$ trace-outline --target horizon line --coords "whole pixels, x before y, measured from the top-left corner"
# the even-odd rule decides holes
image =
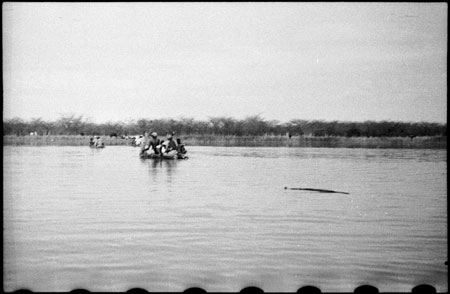
[[[418,121],[408,120],[409,121],[401,120],[384,119],[378,120],[371,119],[363,120],[359,120],[317,119],[310,119],[294,118],[283,121],[276,119],[269,119],[265,118],[259,114],[248,115],[243,118],[238,118],[231,116],[224,115],[214,116],[209,116],[203,119],[199,119],[194,117],[184,116],[171,117],[149,118],[140,117],[138,118],[129,118],[113,120],[96,121],[91,117],[81,114],[74,114],[64,114],[55,119],[45,119],[42,117],[23,118],[18,116],[7,118],[3,117],[3,122],[19,119],[25,122],[29,122],[33,120],[39,119],[46,122],[55,122],[63,118],[80,118],[85,122],[97,124],[120,123],[125,123],[136,122],[140,120],[152,121],[155,120],[173,120],[177,121],[185,119],[191,119],[195,121],[209,121],[212,119],[232,119],[238,121],[242,121],[253,117],[258,117],[264,121],[269,122],[275,121],[279,124],[286,124],[296,120],[310,122],[317,121],[331,123],[329,122],[348,123],[359,123],[372,122],[379,123],[383,122],[406,123],[425,123],[446,125],[448,122],[430,121],[426,121],[422,120]]]

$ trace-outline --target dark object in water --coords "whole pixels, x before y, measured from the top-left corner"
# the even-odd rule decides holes
[[[307,188],[292,188],[284,187],[284,189],[295,190],[312,191],[314,191],[322,193],[336,193],[345,194],[349,194],[351,193],[345,192],[336,191],[330,190],[321,189]]]

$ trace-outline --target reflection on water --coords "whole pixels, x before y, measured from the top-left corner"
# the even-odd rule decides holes
[[[155,185],[159,183],[161,179],[156,175],[161,174],[165,174],[166,176],[166,180],[167,184],[171,184],[173,175],[176,171],[177,160],[172,160],[154,159],[150,160],[146,159],[140,159],[143,164],[144,165],[148,166],[148,169],[150,173],[150,181],[154,181]]]
[[[109,146],[101,151],[83,147],[4,147],[4,286],[7,292],[26,287],[35,291],[69,291],[75,288],[84,288],[94,291],[123,291],[137,287],[155,291],[182,291],[190,287],[201,287],[208,291],[238,291],[251,285],[270,291],[294,292],[304,285],[315,285],[323,291],[351,291],[361,284],[372,284],[382,291],[409,291],[417,284],[426,283],[435,286],[439,292],[447,291],[447,215],[446,150],[396,150],[309,148],[243,148],[189,147],[189,160],[142,160],[137,157],[138,149],[124,146]],[[284,186],[348,191],[350,195],[284,190]]]

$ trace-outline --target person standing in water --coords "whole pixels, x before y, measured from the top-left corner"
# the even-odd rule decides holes
[[[146,130],[144,133],[144,137],[142,139],[140,147],[141,147],[140,150],[140,155],[142,156],[147,153],[146,152],[148,149],[149,151],[148,140],[149,142],[148,137],[148,133]]]

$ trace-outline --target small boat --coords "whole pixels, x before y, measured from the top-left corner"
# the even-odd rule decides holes
[[[95,149],[105,148],[105,145],[103,144],[99,146],[91,145],[88,147]]]

